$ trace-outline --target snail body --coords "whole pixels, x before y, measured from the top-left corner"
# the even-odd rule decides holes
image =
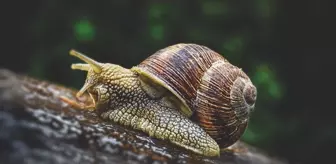
[[[255,87],[245,73],[239,68],[231,64],[223,57],[207,47],[195,44],[185,44],[181,43],[167,47],[156,52],[138,65],[128,69],[114,64],[97,62],[75,51],[69,53],[81,59],[88,64],[73,64],[71,68],[88,71],[86,82],[76,97],[80,97],[85,91],[90,94],[94,102],[94,110],[104,119],[142,131],[156,138],[169,141],[179,146],[205,156],[219,156],[221,150],[233,144],[241,137],[247,126],[250,113],[254,108],[257,92]]]

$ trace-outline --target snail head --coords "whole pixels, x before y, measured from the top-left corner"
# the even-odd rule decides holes
[[[113,64],[107,63],[100,63],[75,50],[70,50],[70,55],[74,56],[80,59],[86,63],[87,64],[80,63],[72,64],[71,67],[72,69],[77,70],[87,71],[87,76],[84,84],[81,89],[77,92],[76,96],[77,98],[84,94],[87,90],[89,94],[91,94],[95,98],[95,102],[100,96],[101,98],[100,91],[105,89],[108,88],[109,83],[111,80],[107,80],[109,79],[118,71],[122,68],[121,66]]]

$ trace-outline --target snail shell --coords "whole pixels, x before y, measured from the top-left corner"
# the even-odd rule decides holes
[[[252,83],[248,76],[239,68],[231,64],[222,56],[207,47],[195,44],[186,44],[182,43],[167,47],[158,51],[139,64],[137,68],[146,74],[167,89],[172,92],[187,109],[180,111],[204,129],[218,144],[222,148],[228,147],[237,141],[243,134],[247,126],[250,112],[254,109],[254,105],[257,97],[257,92],[256,88]]]

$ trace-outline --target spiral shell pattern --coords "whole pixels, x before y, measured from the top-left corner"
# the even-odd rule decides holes
[[[142,62],[137,67],[165,83],[165,87],[178,97],[181,101],[189,107],[192,112],[191,120],[198,124],[219,144],[220,148],[224,148],[233,144],[241,137],[247,126],[249,115],[255,104],[257,93],[256,87],[252,83],[247,75],[239,68],[233,65],[222,56],[207,47],[195,44],[186,44],[182,43],[167,47],[158,51]]]

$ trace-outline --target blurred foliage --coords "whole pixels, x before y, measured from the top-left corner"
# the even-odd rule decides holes
[[[81,0],[68,1],[64,0],[46,0],[33,3],[32,12],[26,24],[24,33],[31,50],[26,53],[29,65],[24,68],[30,75],[57,82],[73,87],[80,88],[85,78],[85,73],[71,70],[69,64],[78,62],[78,60],[68,55],[68,51],[73,48],[78,50],[99,61],[119,64],[128,68],[137,64],[156,51],[170,45],[182,42],[190,42],[204,45],[220,53],[232,63],[243,69],[249,76],[258,89],[258,97],[255,110],[252,114],[251,122],[243,137],[246,142],[263,148],[269,152],[283,155],[290,158],[302,159],[304,155],[288,149],[290,144],[301,141],[299,145],[303,146],[308,140],[301,140],[303,135],[307,139],[306,131],[297,129],[310,126],[303,123],[296,118],[305,111],[298,112],[300,106],[288,105],[289,101],[296,97],[287,95],[290,77],[288,73],[287,64],[280,63],[284,54],[280,52],[276,53],[273,49],[280,43],[277,39],[290,36],[282,36],[281,27],[276,21],[283,21],[286,11],[278,11],[278,1],[272,0],[197,0],[167,1],[147,0],[143,1],[125,0],[103,0],[99,1]],[[315,146],[320,144],[312,138],[309,138],[310,145]],[[335,137],[335,131],[329,132],[322,133],[328,138],[332,133]],[[289,110],[288,106],[292,106]]]
[[[95,34],[95,30],[93,26],[89,20],[87,20],[83,19],[85,20],[80,20],[74,24],[74,32],[76,37],[78,41],[89,41],[94,39]]]

